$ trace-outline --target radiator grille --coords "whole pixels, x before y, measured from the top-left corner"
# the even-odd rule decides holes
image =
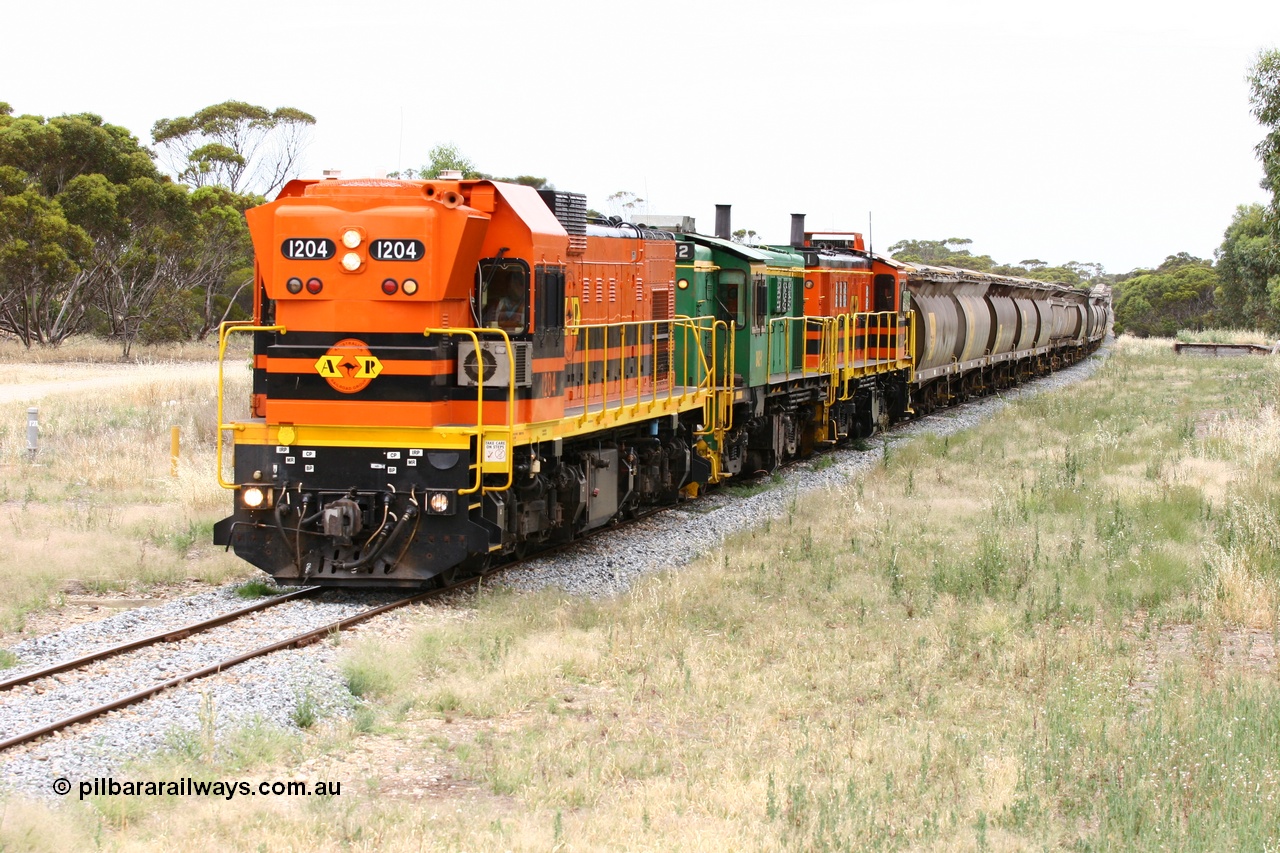
[[[671,368],[671,336],[669,323],[659,322],[656,328],[656,335],[654,344],[655,352],[655,374],[657,378],[663,378],[668,374]],[[653,311],[652,316],[655,321],[668,321],[673,319],[673,307],[670,290],[666,288],[655,288],[652,293]]]
[[[538,190],[539,194],[569,235],[569,243],[568,254],[579,255],[585,252],[586,244],[586,223],[587,203],[585,194],[565,192],[554,190]]]
[[[510,372],[512,366],[508,361],[504,343],[483,340],[478,352],[471,341],[463,341],[458,344],[457,383],[463,387],[474,387],[482,382],[486,387],[501,388],[507,387],[512,376]],[[512,359],[514,363],[514,387],[530,387],[532,383],[532,373],[531,342],[512,342]]]

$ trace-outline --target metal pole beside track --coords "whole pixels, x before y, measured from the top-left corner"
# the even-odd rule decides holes
[[[27,448],[30,459],[34,460],[38,452],[39,432],[38,407],[30,407],[27,411]]]

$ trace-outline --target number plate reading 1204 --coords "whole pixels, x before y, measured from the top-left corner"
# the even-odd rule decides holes
[[[334,241],[324,238],[288,238],[282,243],[281,250],[284,257],[293,260],[326,260],[334,257],[336,250]]]
[[[384,261],[417,261],[423,259],[424,245],[421,241],[413,239],[374,239],[370,245],[370,254],[373,259]]]

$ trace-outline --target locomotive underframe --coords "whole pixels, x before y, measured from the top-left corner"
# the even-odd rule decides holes
[[[907,414],[908,378],[907,370],[862,377],[833,396],[829,377],[814,376],[771,383],[767,388],[750,388],[745,400],[734,405],[733,428],[727,432],[721,452],[721,470],[733,476],[768,474],[790,461],[807,457],[821,447],[829,447],[847,440],[867,437],[886,428]]]
[[[235,513],[215,526],[215,540],[284,584],[322,583],[334,586],[417,586],[485,568],[492,560],[521,556],[541,546],[569,541],[590,531],[696,493],[710,479],[711,465],[696,449],[696,411],[566,439],[512,447],[513,467],[510,489],[490,474],[482,491],[466,494],[477,452],[440,449],[237,445],[235,473],[239,483],[261,482],[269,497],[266,505],[251,509],[238,500]]]

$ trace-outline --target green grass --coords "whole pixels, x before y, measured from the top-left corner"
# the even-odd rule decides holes
[[[236,587],[236,593],[239,597],[247,599],[270,597],[281,594],[282,590],[270,579],[254,578],[243,583]]]

